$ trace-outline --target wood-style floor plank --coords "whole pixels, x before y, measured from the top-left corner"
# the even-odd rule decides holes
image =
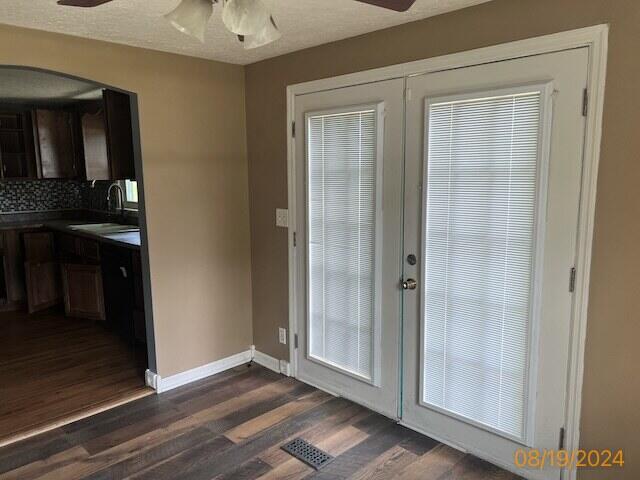
[[[323,479],[380,480],[391,478],[405,480],[512,480],[519,478],[476,458],[453,449],[401,426],[391,420],[344,399],[337,398],[294,380],[254,365],[240,367],[164,394],[150,396],[4,448],[0,448],[0,480],[118,480],[122,479],[171,480],[277,480]],[[279,448],[297,435],[335,456],[335,460],[320,471],[316,471]]]
[[[62,314],[49,312],[30,315],[22,312],[2,312],[0,319],[0,445],[62,424],[69,418],[78,418],[83,412],[99,410],[104,407],[142,396],[152,392],[144,385],[143,366],[138,362],[135,351],[116,335],[93,321],[66,318]]]

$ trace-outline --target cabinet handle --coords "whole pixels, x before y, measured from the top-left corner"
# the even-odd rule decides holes
[[[125,267],[121,266],[120,269],[122,274],[124,278],[128,278],[127,271],[127,269]]]

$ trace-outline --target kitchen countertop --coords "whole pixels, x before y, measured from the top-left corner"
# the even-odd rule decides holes
[[[116,233],[102,234],[81,230],[72,229],[70,226],[87,224],[92,222],[73,220],[74,221],[64,220],[57,220],[53,221],[44,221],[42,226],[55,230],[74,235],[92,239],[107,243],[130,248],[139,249],[141,245],[141,239],[139,230],[135,232],[120,232]]]
[[[0,230],[30,229],[35,228],[48,228],[61,232],[83,237],[118,246],[135,249],[139,249],[141,244],[140,232],[124,232],[104,234],[100,234],[92,232],[73,229],[69,227],[76,225],[83,225],[93,223],[102,223],[98,221],[82,220],[27,220],[23,222],[4,222],[0,223]]]

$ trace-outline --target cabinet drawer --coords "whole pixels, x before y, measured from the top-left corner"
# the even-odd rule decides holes
[[[76,247],[79,254],[83,259],[89,262],[100,262],[100,251],[99,242],[82,238],[76,238]]]
[[[50,232],[31,232],[23,234],[24,253],[25,261],[30,262],[38,263],[51,262],[54,260],[54,235]]]
[[[70,260],[75,259],[79,255],[77,250],[76,241],[76,237],[66,234],[56,234],[56,247],[59,259],[63,260]]]
[[[13,114],[9,113],[0,113],[0,129],[22,129],[22,118],[20,114],[16,113]]]

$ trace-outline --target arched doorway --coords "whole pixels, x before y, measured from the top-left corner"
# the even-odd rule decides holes
[[[4,396],[0,411],[0,446],[151,393],[145,386],[145,370],[157,370],[153,322],[137,94],[62,73],[34,68],[8,65],[0,67],[0,237],[1,241],[0,284],[0,347],[0,387]]]

